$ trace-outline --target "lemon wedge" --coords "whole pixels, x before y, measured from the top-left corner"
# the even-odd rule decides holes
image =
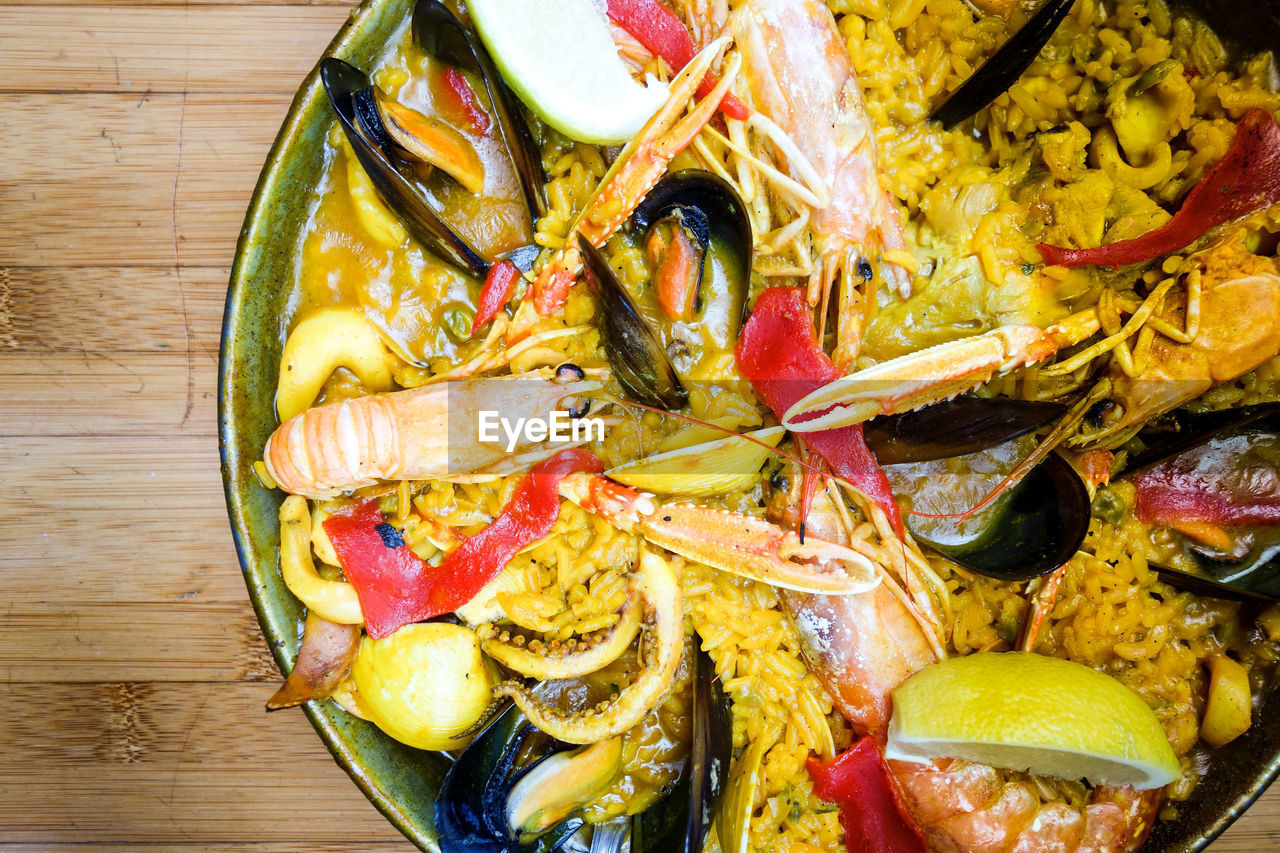
[[[699,497],[723,494],[747,488],[758,480],[760,469],[785,434],[783,427],[771,427],[748,433],[755,441],[736,435],[708,442],[678,448],[614,467],[605,472],[608,477],[629,486],[660,494]]]
[[[668,86],[652,79],[644,86],[634,80],[619,57],[605,21],[590,0],[469,0],[468,8],[474,24],[507,84],[542,120],[572,139],[594,144],[618,144],[630,140],[666,100]]]
[[[885,753],[888,758],[911,761],[950,757],[1065,779],[1084,779],[1100,785],[1132,785],[1139,790],[1165,786],[1183,775],[1166,735],[1154,713],[1139,696],[1116,679],[1073,661],[1020,652],[988,652],[947,659],[915,673],[893,692],[893,710]]]

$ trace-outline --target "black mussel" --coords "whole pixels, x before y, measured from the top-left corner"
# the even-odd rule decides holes
[[[1142,447],[1129,458],[1121,475],[1134,485],[1136,515],[1145,523],[1173,525],[1184,556],[1194,571],[1152,564],[1161,579],[1173,586],[1201,595],[1245,601],[1280,601],[1280,404],[1267,404],[1193,415],[1179,411],[1153,424],[1135,440]]]
[[[521,780],[552,756],[574,748],[547,736],[535,728],[513,704],[495,718],[463,751],[447,773],[436,798],[435,821],[442,853],[531,853],[556,850],[583,825],[581,818],[571,818],[554,827],[544,837],[523,840],[511,828],[508,816],[508,803],[513,790]]]
[[[656,266],[654,277],[659,306],[668,318],[674,320],[692,320],[694,316],[703,281],[707,257],[714,239],[732,254],[733,269],[728,271],[731,280],[739,283],[743,298],[749,281],[752,244],[752,230],[745,206],[732,186],[714,174],[699,170],[684,170],[668,174],[645,196],[632,215],[633,224],[644,233],[644,242]]]
[[[1090,521],[1090,499],[1084,483],[1069,463],[1056,453],[1050,455],[986,509],[974,516],[981,528],[976,535],[951,537],[938,535],[936,526],[927,529],[917,517],[908,516],[907,525],[920,541],[967,569],[998,580],[1021,581],[1048,574],[1066,563],[1083,543]]]
[[[916,539],[969,570],[1001,580],[1020,581],[1047,574],[1068,561],[1085,539],[1091,516],[1090,496],[1082,480],[1063,458],[1053,453],[984,509],[965,520],[934,518],[919,513],[950,515],[966,511],[988,494],[1035,446],[1029,434],[1061,417],[1068,408],[1059,404],[1003,398],[991,399],[963,396],[911,412],[872,419],[863,425],[865,440],[885,469],[899,501],[907,501],[906,524]]]
[[[710,656],[699,648],[694,658],[694,700],[692,705],[690,754],[684,773],[673,793],[636,816],[632,822],[632,852],[637,853],[700,853],[715,816],[716,810],[728,776],[732,757],[732,717],[728,698],[721,688]]]
[[[1280,601],[1280,589],[1273,579],[1263,585],[1267,591],[1250,589],[1238,584],[1244,579],[1236,579],[1231,583],[1221,581],[1202,575],[1184,571],[1149,562],[1149,568],[1155,571],[1160,580],[1175,588],[1201,596],[1233,601],[1268,603]]]
[[[940,518],[969,510],[991,491],[1035,446],[1029,433],[1062,415],[1061,406],[1008,399],[957,398],[916,412],[872,420],[865,425],[868,442],[880,460],[900,501],[905,501],[907,525],[917,540],[972,571],[1004,581],[1021,581],[1049,573],[1068,561],[1081,545],[1090,525],[1091,503],[1087,488],[1068,461],[1053,453],[995,499],[993,503],[966,519]]]
[[[988,399],[962,396],[914,411],[876,418],[864,424],[864,439],[881,464],[915,463],[969,454],[1006,442],[1047,425],[1065,414],[1069,407],[1057,403],[1020,400],[1009,398]]]
[[[460,755],[446,775],[435,801],[435,817],[441,853],[551,853],[566,844],[585,824],[577,811],[613,783],[621,767],[621,737],[583,747],[562,743],[535,729],[515,705],[509,707],[492,721]],[[700,649],[693,656],[690,755],[680,778],[667,795],[630,821],[632,853],[667,853],[700,851],[712,821],[732,756],[731,714],[728,699],[719,686],[710,657]],[[602,835],[619,834],[619,821],[612,821]]]
[[[446,123],[398,103],[375,87],[356,94],[356,114],[362,128],[366,130],[384,152],[395,152],[400,160],[442,170],[471,193],[477,195],[483,192],[485,176],[484,165],[478,153],[464,135]]]
[[[477,73],[483,81],[504,144],[520,182],[531,219],[535,221],[547,212],[544,190],[545,177],[538,148],[523,118],[519,101],[506,85],[479,37],[467,27],[439,0],[419,0],[414,9],[412,23],[414,38],[423,50],[444,63]]]
[[[382,121],[372,83],[366,74],[340,59],[329,57],[321,61],[321,80],[356,156],[380,196],[400,218],[412,236],[428,250],[465,272],[479,278],[486,276],[490,264],[447,225],[433,209],[421,189],[396,164],[392,138]]]
[[[1249,427],[1280,429],[1280,403],[1268,403],[1201,413],[1175,412],[1153,421],[1138,434],[1134,451],[1129,454],[1118,476],[1132,476],[1225,433],[1241,431]]]
[[[947,128],[951,128],[983,109],[1016,82],[1035,59],[1071,9],[1076,0],[1046,0],[1027,22],[930,115],[930,119],[940,121]]]
[[[579,244],[582,253],[586,278],[593,288],[599,301],[599,320],[604,348],[612,369],[623,388],[630,396],[644,404],[669,410],[680,408],[687,400],[687,393],[679,379],[669,356],[640,312],[634,300],[622,285],[604,257],[590,242],[580,235]]]

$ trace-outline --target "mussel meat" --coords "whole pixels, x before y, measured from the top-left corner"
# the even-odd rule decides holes
[[[461,270],[478,278],[486,276],[489,264],[480,254],[450,228],[434,210],[419,185],[404,174],[394,161],[396,144],[383,124],[372,83],[367,75],[340,59],[329,57],[321,61],[321,79],[354,153],[382,199],[402,220],[410,234],[429,251]]]
[[[1004,581],[1020,581],[1047,574],[1067,562],[1083,542],[1090,522],[1090,497],[1082,480],[1063,458],[1053,453],[987,508],[962,521],[930,517],[920,513],[949,514],[963,512],[983,498],[1030,450],[1033,443],[1027,434],[1062,415],[1062,406],[1015,400],[962,397],[915,412],[869,421],[866,428],[868,442],[883,465],[900,500],[908,503],[907,526],[918,540],[969,570]]]
[[[584,830],[580,809],[609,787],[620,770],[620,738],[581,748],[560,742],[535,729],[514,704],[494,719],[456,759],[441,787],[435,805],[436,824],[442,853],[552,853]],[[732,755],[731,720],[727,696],[720,690],[711,659],[700,650],[688,657],[694,667],[690,754],[679,781],[667,795],[631,820],[631,850],[635,853],[699,852],[711,824]],[[618,821],[611,821],[603,835],[618,829]]]
[[[731,347],[745,307],[750,275],[752,232],[746,208],[731,185],[714,175],[700,170],[684,170],[667,175],[641,200],[627,227],[632,236],[655,252],[654,288],[659,309],[673,323],[659,330],[650,324],[632,296],[623,287],[601,254],[581,240],[587,277],[594,282],[600,301],[604,350],[625,390],[641,403],[670,409],[682,406],[687,398],[669,352],[692,348],[680,335],[700,334],[709,336],[720,350]],[[688,322],[700,314],[696,327]]]
[[[523,118],[519,101],[506,85],[479,37],[467,27],[439,0],[420,0],[415,6],[412,18],[413,34],[417,44],[428,54],[447,64],[477,73],[483,82],[505,147],[520,183],[530,216],[535,221],[547,212],[544,190],[545,178],[538,148]]]
[[[660,308],[670,320],[693,320],[697,308],[713,238],[731,254],[733,267],[728,278],[743,285],[749,281],[752,239],[751,225],[743,203],[732,186],[714,174],[699,170],[684,170],[666,175],[647,195],[632,214],[632,222],[643,234],[645,244],[655,265],[654,286]]]

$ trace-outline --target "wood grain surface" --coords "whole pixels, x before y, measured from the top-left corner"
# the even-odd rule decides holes
[[[256,177],[296,87],[352,9],[347,0],[303,4],[148,0],[122,5],[87,0],[57,4],[0,0],[0,111],[5,117],[0,174],[0,629],[0,850],[326,851],[412,849],[336,766],[300,712],[263,713],[263,704],[278,677],[254,618],[238,568],[222,497],[216,440],[216,369],[221,314],[234,244]],[[1216,853],[1280,848],[1280,794],[1271,791],[1211,849]]]

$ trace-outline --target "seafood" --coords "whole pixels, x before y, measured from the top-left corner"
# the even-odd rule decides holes
[[[814,537],[802,540],[793,533],[751,516],[682,503],[659,503],[642,494],[601,477],[574,473],[560,483],[561,495],[605,519],[620,530],[641,534],[647,541],[680,555],[731,573],[759,580],[781,588],[793,588],[839,595],[857,594],[878,584],[877,566],[867,556],[851,548]]]
[[[678,581],[670,561],[652,551],[642,548],[637,572],[641,593],[647,608],[652,614],[652,625],[646,628],[642,636],[642,656],[646,663],[644,670],[615,697],[591,709],[572,713],[564,713],[543,703],[523,684],[511,681],[501,683],[494,690],[495,696],[509,696],[540,730],[562,741],[584,744],[597,742],[622,733],[637,724],[669,689],[680,660],[680,650],[684,640],[682,600]]]
[[[1162,334],[1154,338],[1145,368],[1130,374],[1118,363],[1109,368],[1103,380],[1109,389],[1097,405],[1101,416],[1086,420],[1072,444],[1097,448],[1113,448],[1128,438],[1143,424],[1252,369],[1280,353],[1280,269],[1274,259],[1260,257],[1245,250],[1234,235],[1212,247],[1202,255],[1203,271],[1188,273],[1188,290],[1199,290],[1199,296],[1171,306],[1160,318],[1175,335]]]
[[[568,750],[534,727],[514,704],[497,716],[455,762],[445,779],[434,807],[443,851],[524,849],[536,840],[550,850],[578,831],[583,824],[582,809],[601,792],[617,784],[624,771],[620,756],[625,735],[612,737],[585,748]],[[728,702],[717,682],[712,661],[701,651],[685,654],[691,678],[679,680],[691,688],[686,766],[673,790],[631,818],[631,849],[641,853],[668,853],[673,850],[698,851],[716,813],[732,751]],[[619,820],[594,827],[592,848],[605,837],[626,838],[627,823]]]
[[[1129,788],[1096,788],[1082,813],[1060,803],[1042,804],[1031,783],[1003,780],[998,770],[980,765],[944,761],[927,764],[889,761],[911,813],[918,820],[931,846],[940,850],[1087,850],[1119,852],[1138,848],[1153,825],[1160,791],[1137,792]],[[836,598],[783,592],[784,602],[803,640],[807,659],[838,701],[841,711],[860,734],[882,737],[891,711],[890,693],[903,679],[937,659],[919,624],[897,598],[879,589],[857,595]],[[833,501],[821,494],[810,510],[805,525],[827,538],[838,542],[844,534]],[[796,495],[781,495],[771,511],[782,521],[795,520]]]
[[[1051,368],[1056,373],[1075,371],[1149,322],[1162,333],[1151,341],[1144,369],[1134,375],[1119,364],[1111,366],[1099,392],[1103,416],[1071,440],[1071,445],[1105,448],[1124,442],[1140,424],[1252,369],[1280,353],[1280,278],[1275,261],[1249,253],[1230,237],[1203,253],[1203,271],[1192,272],[1194,295],[1162,312],[1156,310],[1165,300],[1168,286],[1130,310],[1131,318],[1124,328]],[[1050,358],[1066,347],[1085,341],[1103,327],[1098,311],[1090,308],[1044,330],[1033,327],[1009,327],[933,347],[840,378],[807,396],[789,410],[783,422],[789,429],[804,432],[858,423],[880,415],[912,410],[974,388],[1000,374]]]
[[[547,417],[561,402],[600,389],[600,383],[591,379],[561,384],[545,376],[525,376],[440,383],[390,393],[370,395],[309,409],[284,422],[268,439],[262,456],[268,472],[276,484],[292,494],[315,498],[329,497],[384,480],[426,479],[512,472],[551,455],[557,448],[522,441],[515,456],[505,451],[502,442],[481,443],[476,427],[480,410],[497,410],[508,416]]]
[[[501,631],[492,624],[486,624],[477,630],[484,652],[501,664],[523,676],[540,679],[562,679],[578,677],[600,669],[618,658],[632,643],[641,627],[644,609],[644,601],[638,580],[633,580],[628,589],[625,603],[615,624],[597,635],[567,644],[554,641],[548,644],[528,643],[523,636],[513,640],[508,631]]]
[[[733,16],[729,25],[743,59],[744,75],[752,95],[752,106],[769,117],[792,141],[825,188],[824,204],[814,205],[812,222],[819,263],[810,278],[808,296],[811,307],[821,303],[820,316],[824,318],[834,285],[839,284],[837,342],[833,358],[838,367],[847,368],[857,354],[864,317],[874,309],[878,279],[904,294],[910,279],[894,252],[905,254],[906,244],[895,204],[880,185],[874,135],[862,101],[862,94],[834,19],[826,5],[815,0],[753,0]],[[802,175],[799,158],[788,163],[795,178]]]
[[[672,158],[689,144],[714,113],[735,79],[737,62],[730,67],[715,86],[684,118],[680,118],[685,106],[712,64],[728,45],[728,39],[718,39],[699,52],[672,81],[668,100],[645,125],[635,139],[628,143],[601,182],[594,196],[570,228],[564,247],[538,270],[532,289],[531,305],[543,316],[553,313],[561,306],[580,269],[579,236],[598,248],[622,225],[643,196],[662,176]]]

